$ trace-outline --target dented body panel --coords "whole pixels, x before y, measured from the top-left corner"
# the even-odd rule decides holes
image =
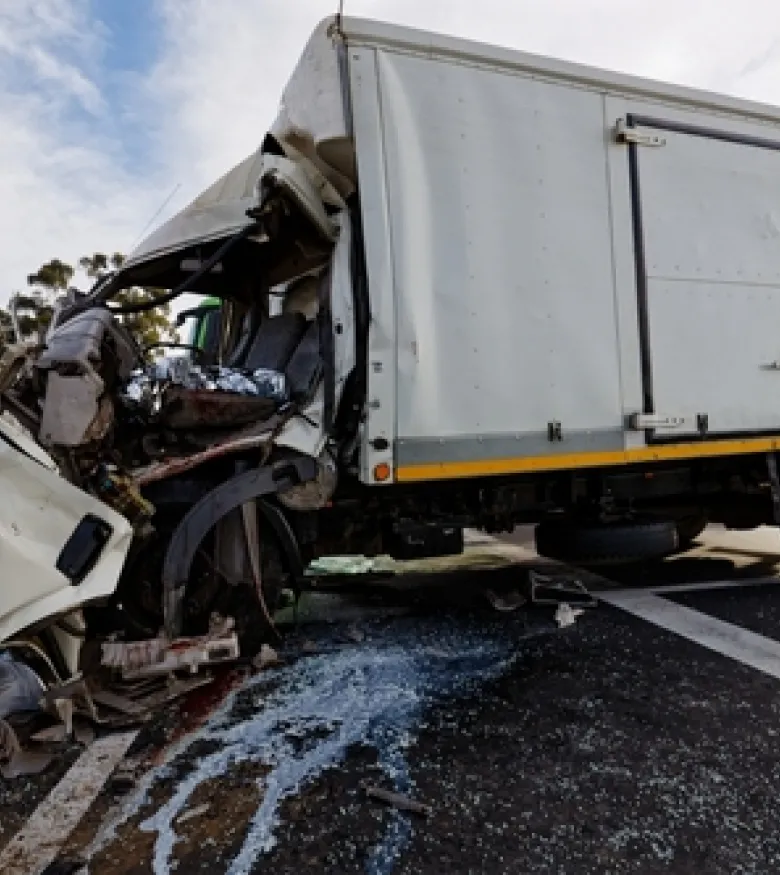
[[[129,522],[99,501],[83,492],[62,478],[51,460],[47,460],[23,432],[0,418],[0,483],[3,487],[0,508],[0,641],[10,638],[20,631],[34,626],[44,620],[66,614],[86,604],[106,598],[114,593],[132,538],[132,530]],[[56,568],[58,557],[81,520],[88,514],[96,515],[111,527],[111,534],[94,567],[81,582],[75,585]]]
[[[773,450],[780,429],[774,331],[780,315],[780,255],[777,245],[776,181],[780,170],[780,109],[375,22],[344,20],[347,45],[372,316],[369,338],[367,441],[361,474],[368,483],[377,464],[392,465],[392,481],[418,482],[587,468]],[[652,424],[647,429],[631,425],[639,414]]]

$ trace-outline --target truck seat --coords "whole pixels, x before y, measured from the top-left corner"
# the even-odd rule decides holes
[[[306,318],[300,313],[291,313],[275,316],[261,321],[250,343],[230,362],[230,366],[254,371],[262,368],[284,373],[294,351],[301,340],[306,329]]]

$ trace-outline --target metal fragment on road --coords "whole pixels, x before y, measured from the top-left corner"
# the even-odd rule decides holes
[[[425,817],[430,817],[433,812],[433,806],[414,800],[407,796],[399,793],[386,790],[375,786],[368,785],[363,788],[366,794],[370,799],[374,799],[397,809]]]
[[[558,607],[555,614],[554,619],[560,628],[567,628],[575,624],[578,617],[585,612],[579,608],[572,608],[568,603],[561,603]]]

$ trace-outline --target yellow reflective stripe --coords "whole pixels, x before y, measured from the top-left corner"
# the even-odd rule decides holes
[[[620,451],[581,453],[457,462],[447,462],[397,466],[395,473],[395,482],[414,482],[482,476],[493,476],[599,467],[606,467],[644,463],[760,453],[780,450],[780,437],[750,439],[722,440],[677,444],[667,444]]]

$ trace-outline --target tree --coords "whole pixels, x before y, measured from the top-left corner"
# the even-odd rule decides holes
[[[37,339],[44,336],[52,318],[54,304],[61,294],[73,288],[71,284],[76,272],[72,266],[56,258],[44,264],[34,273],[28,276],[27,281],[31,289],[29,294],[16,294],[16,307],[21,335],[27,339]],[[118,318],[134,336],[142,347],[150,347],[164,340],[175,342],[176,336],[170,322],[170,305],[167,304],[137,313],[121,314]],[[97,252],[79,259],[78,266],[90,279],[97,280],[120,268],[124,262],[124,256],[117,252],[108,257],[105,253]],[[112,301],[118,306],[142,303],[159,296],[163,292],[158,289],[133,287],[122,291]],[[0,316],[0,336],[2,333],[2,316]],[[11,317],[5,314],[9,325]]]
[[[29,286],[43,288],[54,294],[67,290],[75,272],[73,267],[56,258],[41,266],[36,273],[28,275],[27,282]]]
[[[74,268],[55,257],[40,267],[37,272],[27,276],[27,283],[32,291],[26,295],[17,293],[15,297],[20,330],[25,338],[42,338],[50,323],[56,298],[70,288],[70,283],[75,273]]]
[[[6,346],[14,340],[12,321],[10,314],[0,306],[0,354],[1,356]]]
[[[176,335],[170,324],[170,305],[166,304],[152,309],[121,316],[121,320],[143,347],[149,347],[159,343],[163,340],[176,341]],[[115,252],[109,257],[103,253],[97,252],[79,259],[79,266],[90,278],[99,279],[103,277],[111,270],[118,270],[126,259],[122,253]],[[163,290],[145,287],[135,287],[121,291],[113,300],[119,306],[134,305],[151,300],[163,294]]]

